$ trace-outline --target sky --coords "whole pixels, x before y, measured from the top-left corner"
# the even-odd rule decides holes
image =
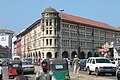
[[[97,21],[105,23],[110,25],[114,27],[120,27],[120,0],[0,0],[0,29],[8,29],[14,31],[16,33],[18,33],[24,29],[28,27],[36,21],[41,18],[41,14],[46,8],[50,7],[50,6],[58,11],[61,9],[64,9],[64,13],[65,13],[81,17]]]

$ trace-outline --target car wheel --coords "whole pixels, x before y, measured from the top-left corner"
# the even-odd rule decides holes
[[[91,72],[89,68],[87,68],[87,71],[88,75],[91,75]]]
[[[98,69],[96,67],[95,72],[95,73],[97,77],[100,73]]]

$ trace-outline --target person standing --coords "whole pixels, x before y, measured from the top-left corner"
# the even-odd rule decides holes
[[[28,80],[27,76],[24,76],[23,74],[23,70],[20,68],[18,68],[17,71],[18,76],[15,77],[14,80]]]
[[[75,57],[73,60],[74,69],[73,74],[78,74],[79,68],[79,62],[80,60],[76,54]]]

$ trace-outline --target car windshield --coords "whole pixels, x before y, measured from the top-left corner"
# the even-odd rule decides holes
[[[14,60],[21,60],[18,58],[14,58]]]
[[[112,62],[108,59],[96,59],[96,63],[110,63]]]
[[[22,65],[31,65],[31,62],[22,62]]]
[[[61,64],[57,64],[55,65],[55,69],[59,70],[57,69],[63,69],[63,65]]]

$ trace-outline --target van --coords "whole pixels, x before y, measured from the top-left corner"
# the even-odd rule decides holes
[[[99,57],[89,57],[86,62],[86,64],[87,72],[90,76],[92,72],[95,72],[96,76],[100,75],[101,74],[105,75],[105,73],[111,73],[114,77],[116,74],[116,68],[115,64],[113,64],[109,58]]]

